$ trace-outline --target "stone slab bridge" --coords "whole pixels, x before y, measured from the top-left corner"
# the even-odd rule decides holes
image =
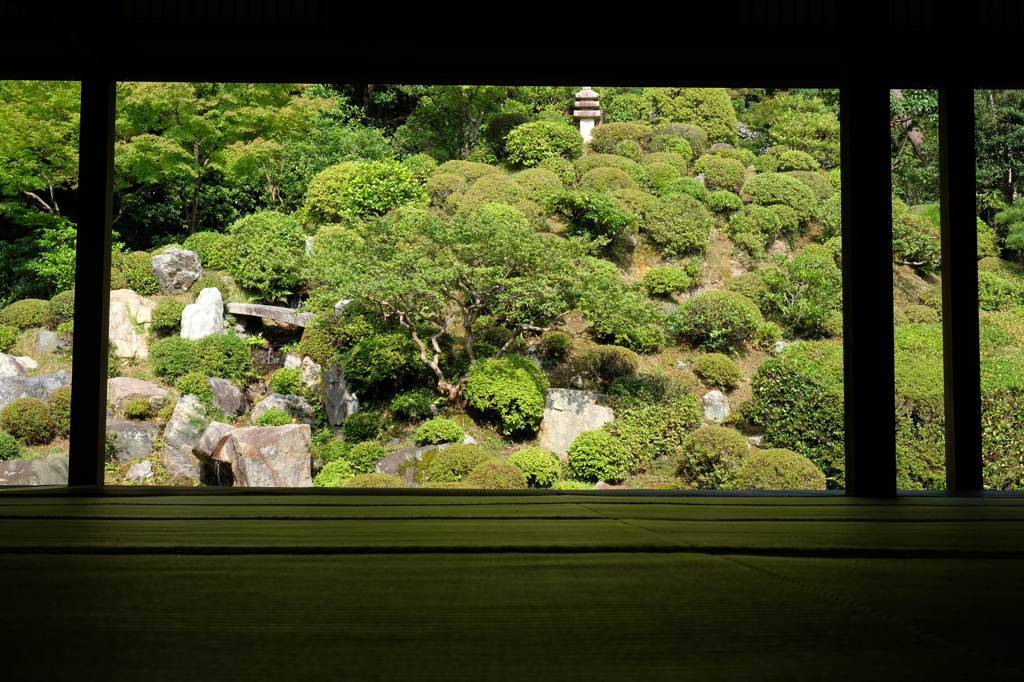
[[[298,312],[294,309],[275,306],[230,302],[225,305],[228,312],[235,315],[253,316],[271,319],[278,322],[305,327],[316,313],[304,312]]]

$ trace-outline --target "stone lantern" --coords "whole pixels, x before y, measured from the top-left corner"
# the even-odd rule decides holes
[[[592,138],[591,132],[594,126],[600,123],[603,116],[599,108],[599,94],[587,86],[575,94],[576,100],[575,105],[574,118],[578,120],[580,131],[584,141],[588,143]]]

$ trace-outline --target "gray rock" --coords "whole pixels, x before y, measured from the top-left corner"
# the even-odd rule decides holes
[[[336,363],[332,363],[330,369],[323,373],[324,397],[324,406],[328,419],[329,424],[338,429],[348,416],[357,412],[359,408],[359,403],[355,393],[350,390],[344,376],[344,370]]]
[[[720,391],[716,390],[712,390],[705,394],[701,399],[705,418],[710,421],[716,423],[722,423],[730,415],[731,411],[727,397]]]
[[[639,245],[640,241],[638,237],[634,235],[627,235],[626,240],[630,247],[635,249]]]
[[[148,357],[147,332],[152,320],[152,313],[157,303],[141,296],[128,288],[110,292],[110,308],[108,325],[110,342],[114,345],[117,355],[122,358],[131,358],[144,359]]]
[[[167,293],[183,292],[188,291],[201,275],[201,265],[197,252],[179,249],[175,247],[167,248],[162,254],[151,257],[151,262],[162,292]]]
[[[785,347],[789,345],[789,343],[781,340],[775,343],[772,348],[772,355],[777,354],[781,352]]]
[[[68,456],[61,454],[53,454],[34,460],[16,459],[0,462],[0,485],[23,485],[27,486],[44,485],[68,485]]]
[[[224,333],[224,302],[220,290],[214,287],[203,288],[195,303],[187,305],[182,312],[181,331],[181,337],[195,340],[214,334]]]
[[[546,394],[544,414],[538,439],[539,447],[555,452],[563,460],[567,459],[568,448],[580,433],[597,429],[602,425],[613,420],[614,416],[612,409],[602,404],[606,398],[603,394],[569,389],[549,389]]]
[[[214,396],[214,404],[228,416],[242,416],[248,409],[248,403],[242,390],[226,378],[212,377],[207,379]]]
[[[140,398],[146,399],[150,405],[151,411],[155,413],[166,404],[169,396],[168,390],[156,384],[141,379],[125,377],[108,378],[107,387],[108,404],[116,414],[123,414],[128,401]]]
[[[342,314],[341,313],[346,305],[352,301],[352,299],[341,299],[335,303],[334,308],[334,315]]]
[[[614,489],[614,486],[604,481],[598,480],[593,488],[596,490],[603,490]]]
[[[61,386],[70,384],[71,380],[65,370],[59,370],[58,372],[30,377],[20,376],[0,377],[0,409],[15,399],[23,397],[32,397],[46,401],[52,392]]]
[[[283,362],[283,368],[300,368],[302,361],[302,357],[296,353],[290,352],[285,354]]]
[[[193,448],[193,454],[202,461],[211,464],[218,462],[230,465],[234,460],[234,450],[232,442],[228,436],[239,427],[219,422],[211,422]]]
[[[755,434],[757,435],[748,436],[747,439],[750,444],[756,447],[761,447],[762,444],[767,436],[766,434]]]
[[[572,376],[569,381],[571,387],[575,389],[581,389],[584,385],[584,381],[582,375],[577,374]]]
[[[414,477],[418,470],[417,463],[422,460],[424,453],[433,450],[442,450],[450,444],[438,444],[406,448],[394,452],[375,463],[375,472],[397,476],[414,488],[419,486]]]
[[[65,344],[57,333],[49,330],[41,330],[36,333],[35,340],[35,351],[38,353],[55,353],[64,348]]]
[[[715,143],[709,147],[709,150],[720,149],[732,149],[736,148],[732,145],[727,143]]]
[[[125,463],[149,457],[153,452],[158,428],[155,423],[107,419],[106,424],[106,430],[108,434],[113,434],[115,451],[119,461]]]
[[[664,312],[667,313],[671,313],[676,312],[677,309],[678,311],[678,307],[675,305],[670,304],[670,305],[665,306]]]
[[[23,356],[16,356],[0,353],[0,377],[12,377],[25,375],[32,369],[38,366],[36,362],[30,358]]]
[[[164,446],[161,455],[161,460],[171,479],[181,479],[198,480],[200,475],[200,462],[193,452],[193,448],[205,430],[207,423],[206,409],[197,397],[192,395],[185,395],[178,402],[172,415],[165,428],[163,439]]]
[[[476,445],[478,444],[475,438],[468,434],[465,434],[462,443],[465,444]]]
[[[688,367],[688,363],[681,361],[677,361],[672,364],[673,368],[678,369],[684,369]]]
[[[229,436],[234,452],[232,469],[235,487],[308,487],[312,485],[310,452],[311,430],[305,423],[273,427],[247,427],[235,429]]]
[[[308,356],[302,359],[300,366],[302,370],[302,380],[305,387],[312,390],[318,390],[323,381],[323,372],[322,367]],[[356,407],[358,410],[358,403]]]
[[[315,423],[314,407],[308,400],[300,396],[290,394],[272,393],[254,406],[249,423],[256,424],[260,416],[269,409],[276,408],[282,409],[292,417],[310,426]]]
[[[126,474],[126,480],[137,483],[154,476],[153,467],[151,461],[141,461],[135,463],[130,466]]]

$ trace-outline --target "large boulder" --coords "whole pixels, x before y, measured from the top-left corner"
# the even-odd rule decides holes
[[[340,427],[347,417],[359,411],[359,403],[355,393],[351,391],[345,379],[343,367],[333,362],[330,369],[323,373],[324,401],[324,408],[330,425],[336,429]]]
[[[39,330],[35,336],[35,343],[34,348],[37,353],[54,353],[64,349],[66,345],[59,335],[55,332],[47,330]]]
[[[0,377],[0,409],[15,399],[23,397],[31,397],[47,401],[51,393],[58,388],[71,383],[71,379],[65,370],[61,370],[52,374],[39,375],[32,377],[20,376]]]
[[[244,427],[232,431],[229,436],[234,454],[232,469],[235,487],[308,487],[312,485],[310,452],[311,430],[305,423],[273,427]]]
[[[229,380],[217,377],[209,377],[208,382],[213,393],[214,404],[228,416],[242,416],[248,409],[248,403],[242,390]]]
[[[442,450],[451,444],[444,443],[405,448],[394,452],[379,460],[375,464],[375,472],[399,477],[411,487],[418,487],[415,477],[419,464],[422,460],[425,453],[432,450]]]
[[[0,462],[0,486],[7,485],[68,485],[68,456],[61,454],[53,454],[34,460],[16,459]]]
[[[290,394],[272,393],[253,407],[250,422],[255,425],[263,413],[272,408],[278,408],[288,413],[291,417],[312,427],[315,422],[315,410],[312,404],[306,399],[300,396]]]
[[[207,409],[195,395],[185,395],[178,402],[172,415],[165,428],[161,460],[170,478],[179,479],[198,480],[200,476],[200,462],[193,452],[193,446],[197,443],[205,429],[207,421]]]
[[[234,460],[234,452],[233,445],[228,436],[239,427],[219,422],[211,422],[193,448],[193,453],[202,461],[208,464],[214,465],[218,463],[231,465]]]
[[[32,358],[25,356],[16,356],[0,353],[0,377],[22,376],[27,374],[31,369],[35,369],[38,365]]]
[[[167,248],[163,253],[151,257],[151,262],[157,279],[161,289],[164,293],[187,292],[200,276],[202,271],[198,252],[179,249],[175,247]]]
[[[157,303],[143,297],[129,289],[121,289],[110,292],[109,323],[108,321],[110,342],[114,344],[117,355],[122,358],[131,358],[144,359],[148,357],[147,331],[152,321],[152,314]]]
[[[114,435],[114,447],[118,460],[122,463],[127,463],[132,461],[149,457],[153,453],[158,429],[156,423],[107,419],[106,424],[106,433]]]
[[[711,390],[702,397],[701,401],[705,418],[709,421],[719,424],[726,420],[729,416],[731,411],[728,399],[721,391],[715,390]]]
[[[140,379],[128,377],[115,377],[107,380],[107,398],[108,404],[115,413],[122,414],[128,401],[135,399],[144,399],[148,401],[152,412],[155,413],[166,404],[169,396],[168,390],[154,383]]]
[[[539,447],[554,452],[563,460],[567,459],[569,447],[580,433],[597,429],[605,423],[613,421],[614,415],[612,409],[602,404],[605,400],[605,395],[587,391],[568,389],[549,389],[546,394],[545,406],[538,441]]]
[[[220,290],[214,287],[203,288],[195,303],[186,305],[182,313],[181,330],[181,337],[195,340],[214,334],[224,333],[224,302]]]

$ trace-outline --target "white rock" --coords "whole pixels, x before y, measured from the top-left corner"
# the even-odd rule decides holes
[[[203,288],[195,303],[185,306],[182,315],[182,337],[195,340],[214,334],[224,333],[224,307],[223,298],[220,290],[214,287]]]
[[[147,332],[151,323],[153,310],[156,306],[155,302],[145,298],[130,289],[121,289],[110,292],[110,301],[108,329],[110,340],[114,345],[117,355],[122,358],[131,358],[144,359],[148,357]]]
[[[731,411],[728,400],[722,392],[717,390],[712,390],[705,394],[701,400],[705,418],[714,423],[721,423],[730,415]]]

